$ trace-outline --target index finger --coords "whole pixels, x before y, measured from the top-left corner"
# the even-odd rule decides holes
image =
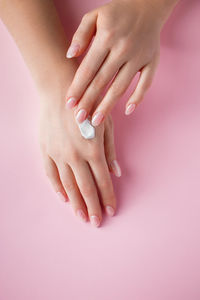
[[[109,48],[103,49],[99,47],[100,43],[99,38],[95,37],[95,38],[88,52],[84,58],[76,72],[76,73],[72,82],[69,88],[68,89],[66,97],[67,97],[67,101],[66,105],[69,109],[70,108],[74,107],[81,98],[87,87],[92,80],[99,69],[101,65],[107,56],[109,52]]]

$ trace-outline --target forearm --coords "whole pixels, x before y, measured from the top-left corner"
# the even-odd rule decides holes
[[[65,55],[67,47],[67,40],[52,0],[0,0],[0,15],[7,28],[13,37],[27,65],[30,70],[34,80],[39,88],[45,87],[45,84],[51,85],[51,79],[53,84],[60,84],[55,82],[56,78],[55,73],[58,69],[59,73],[58,80],[60,81],[61,72],[63,72],[63,80],[65,75],[65,69],[74,68],[74,62],[66,60]]]

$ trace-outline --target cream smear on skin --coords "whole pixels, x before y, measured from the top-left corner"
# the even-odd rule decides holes
[[[78,126],[80,130],[81,135],[86,139],[93,139],[95,136],[95,129],[91,124],[91,122],[87,119],[85,120],[81,123],[78,123]]]

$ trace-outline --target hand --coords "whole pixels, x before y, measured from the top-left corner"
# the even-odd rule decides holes
[[[135,90],[126,105],[126,114],[130,114],[134,110],[136,106],[143,98],[145,93],[150,86],[158,63],[159,57],[160,32],[170,7],[165,7],[158,3],[154,5],[157,0],[145,1],[147,0],[115,0],[88,13],[84,16],[78,28],[73,37],[71,45],[67,53],[68,58],[79,56],[85,51],[94,35],[94,39],[88,52],[85,56],[77,71],[75,76],[67,92],[67,101],[66,106],[69,108],[75,107],[77,119],[80,123],[85,120],[90,113],[93,112],[92,124],[97,127],[109,113],[117,101],[127,89],[137,72],[140,71],[140,77]],[[99,104],[96,103],[99,96],[105,88],[111,81],[111,84],[106,94]]]
[[[52,184],[58,196],[62,199],[66,201],[68,196],[75,214],[86,221],[88,215],[93,225],[99,226],[102,219],[102,211],[98,194],[99,192],[103,206],[111,217],[116,209],[116,199],[114,194],[112,182],[110,176],[109,170],[120,176],[121,172],[116,160],[112,127],[112,121],[110,117],[106,118],[105,123],[100,126],[96,129],[96,137],[91,140],[85,140],[81,135],[78,126],[75,121],[74,116],[72,111],[66,111],[64,108],[64,93],[58,92],[52,92],[48,95],[43,93],[41,104],[40,141],[46,173]]]

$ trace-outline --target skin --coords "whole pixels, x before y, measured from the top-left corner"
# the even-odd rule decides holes
[[[113,0],[107,4],[95,9],[84,15],[78,28],[73,37],[70,48],[67,53],[67,57],[76,57],[80,55],[91,45],[88,51],[79,67],[66,95],[68,108],[74,108],[77,115],[80,110],[86,111],[79,120],[80,124],[89,114],[93,116],[93,125],[97,126],[103,121],[126,90],[135,76],[137,72],[140,72],[140,77],[134,92],[127,101],[125,113],[130,114],[143,98],[145,93],[151,85],[159,59],[160,45],[160,34],[163,26],[178,0]],[[101,97],[101,102],[97,100],[109,83],[110,86],[104,97]],[[73,97],[74,101],[68,101]],[[98,118],[95,119],[98,113]]]
[[[65,100],[66,90],[70,85],[78,67],[76,60],[66,61],[65,56],[65,50],[68,45],[67,40],[54,6],[53,1],[29,0],[0,0],[0,14],[2,19],[16,42],[27,65],[31,73],[39,94],[40,104],[40,133],[39,137],[44,164],[46,173],[58,196],[65,201],[69,200],[75,213],[83,220],[87,220],[89,217],[93,225],[98,227],[101,223],[102,219],[102,210],[110,205],[110,215],[114,215],[116,208],[116,201],[109,171],[113,172],[119,176],[119,170],[113,167],[113,162],[116,158],[114,144],[112,120],[109,116],[104,123],[97,129],[95,138],[91,140],[85,140],[81,135],[77,124],[74,117],[74,112],[65,109]],[[78,214],[81,209],[82,213]]]

